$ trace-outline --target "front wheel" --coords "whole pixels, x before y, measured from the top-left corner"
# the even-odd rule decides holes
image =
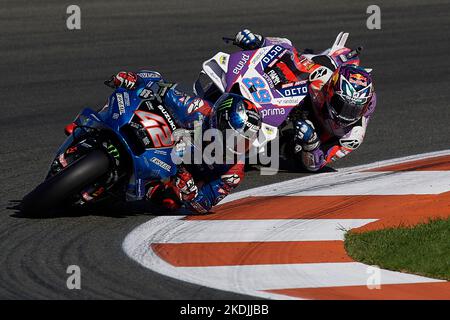
[[[21,206],[21,211],[28,215],[35,214],[44,215],[57,208],[72,196],[96,181],[98,179],[108,173],[110,166],[110,158],[104,151],[98,150],[94,150],[83,157],[77,160],[53,176],[47,179],[39,185],[31,192],[23,198]]]

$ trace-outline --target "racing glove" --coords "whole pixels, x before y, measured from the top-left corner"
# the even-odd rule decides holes
[[[235,41],[234,43],[241,48],[245,50],[253,50],[262,47],[264,40],[262,36],[257,34],[252,33],[249,29],[245,29],[238,32],[235,37]]]
[[[191,174],[184,168],[180,168],[175,176],[173,181],[174,189],[178,192],[179,196],[182,201],[188,202],[194,199],[198,194],[198,188]]]
[[[301,152],[301,150],[309,152],[317,149],[320,145],[320,139],[319,139],[313,124],[310,120],[298,120],[294,123],[295,135],[295,143],[296,141],[295,149],[295,153]]]
[[[112,78],[104,83],[118,89],[120,87],[130,90],[135,89],[138,79],[137,73],[129,72],[122,71],[111,77]]]

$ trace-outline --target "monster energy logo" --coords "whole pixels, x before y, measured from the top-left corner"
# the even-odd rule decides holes
[[[224,100],[220,105],[218,109],[219,110],[228,108],[232,105],[233,99],[234,98],[227,98],[229,99]]]
[[[108,145],[107,148],[108,153],[112,155],[114,158],[119,159],[119,152],[117,148],[113,145]]]

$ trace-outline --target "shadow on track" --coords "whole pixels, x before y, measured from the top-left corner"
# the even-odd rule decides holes
[[[277,170],[279,172],[291,173],[296,174],[300,173],[309,174],[316,174],[333,172],[337,172],[338,170],[328,166],[323,167],[323,168],[316,172],[312,172],[307,170],[306,168],[299,166],[299,164],[293,163],[295,162],[291,159],[287,158],[280,158],[279,161],[279,166]],[[246,165],[245,168],[245,172],[254,171],[260,170],[260,168],[264,166],[256,165]]]
[[[81,208],[67,206],[62,208],[56,209],[51,212],[40,212],[32,211],[24,212],[22,208],[22,200],[9,200],[9,205],[4,208],[13,212],[10,217],[21,219],[49,219],[91,216],[96,216],[116,218],[124,218],[132,216],[148,215],[150,216],[173,215],[194,215],[186,209],[172,210],[162,207],[148,201],[144,200],[129,202],[109,198]],[[313,173],[295,164],[292,160],[281,157],[278,171],[282,172],[297,173],[302,173],[317,174],[329,172],[336,172],[336,169],[329,167],[325,167],[317,172]],[[250,165],[246,165],[245,172],[260,170],[260,166]],[[213,212],[208,214],[215,214]]]
[[[273,151],[269,143],[267,147],[269,148],[268,155],[269,153],[271,157],[275,156],[278,161],[278,164],[269,163],[271,164],[268,166],[259,164],[255,165],[246,164],[245,169],[246,172],[249,171],[259,170],[264,167],[264,168],[271,169],[271,166],[277,165],[272,169],[278,172],[282,172],[296,174],[302,173],[305,174],[315,174],[327,172],[336,172],[337,170],[333,168],[326,166],[322,168],[316,172],[311,172],[305,168],[299,155],[294,154],[294,133],[293,129],[284,129],[283,134],[278,143],[278,151],[276,154],[272,154]]]
[[[10,200],[10,202],[6,209],[15,211],[9,216],[11,217],[21,219],[50,219],[91,216],[96,216],[116,218],[124,218],[132,216],[147,215],[151,216],[166,215],[186,215],[189,213],[184,210],[169,211],[168,209],[158,206],[147,201],[126,202],[117,200],[109,201],[104,201],[101,203],[93,204],[88,207],[81,208],[71,207],[70,206],[58,209],[51,212],[35,212],[31,211],[27,212],[23,212],[21,206],[21,200]]]

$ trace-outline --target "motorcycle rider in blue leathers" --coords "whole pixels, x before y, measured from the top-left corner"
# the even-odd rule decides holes
[[[349,61],[339,66],[327,55],[299,54],[292,44],[290,40],[283,38],[265,37],[252,33],[248,28],[236,33],[234,43],[244,50],[251,50],[276,44],[280,44],[290,49],[292,59],[277,63],[274,68],[284,83],[294,82],[309,79],[309,96],[297,109],[298,117],[293,121],[295,133],[294,144],[294,154],[308,171],[317,171],[329,163],[345,156],[360,146],[363,141],[369,120],[376,107],[376,95],[374,91],[371,74],[365,69],[353,64]],[[312,82],[310,76],[323,65],[329,69],[328,76]]]
[[[165,81],[158,72],[143,70],[135,73],[122,71],[104,83],[114,88],[122,87],[132,91],[143,81],[148,94],[156,96],[167,109],[172,113],[173,117],[182,128],[188,130],[194,130],[196,124],[200,124],[203,132],[210,128],[220,130],[225,142],[226,138],[225,133],[234,132],[237,139],[226,145],[225,153],[232,156],[235,161],[225,161],[209,164],[195,164],[183,163],[178,166],[177,174],[167,182],[148,182],[146,198],[169,209],[177,209],[183,206],[195,213],[207,213],[233,190],[243,179],[244,175],[245,153],[248,152],[261,126],[261,118],[257,108],[252,102],[234,94],[224,94],[213,106],[207,101],[197,97],[193,97],[177,89],[177,84]],[[74,123],[66,126],[66,134],[70,134],[74,128]],[[176,147],[184,144],[179,141]]]

